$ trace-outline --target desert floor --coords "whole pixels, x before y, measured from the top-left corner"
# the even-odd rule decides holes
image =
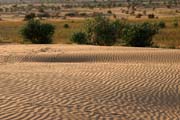
[[[180,50],[148,48],[107,47],[70,45],[0,45],[0,120],[107,120],[180,120]]]

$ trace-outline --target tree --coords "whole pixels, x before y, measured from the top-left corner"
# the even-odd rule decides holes
[[[158,27],[156,25],[149,23],[142,23],[140,24],[130,24],[125,27],[122,32],[122,38],[125,42],[127,45],[139,47],[151,46],[152,44],[152,38],[158,31]]]
[[[52,37],[55,31],[55,27],[53,25],[46,23],[42,23],[38,20],[32,20],[28,21],[26,25],[21,29],[21,33],[25,40],[28,41],[29,41],[36,44],[47,44],[52,43]]]
[[[113,22],[112,22],[107,18],[103,16],[100,15],[91,20],[88,20],[85,26],[85,30],[87,35],[87,37],[90,42],[90,43],[100,45],[111,45],[115,44],[115,43],[117,39],[117,35],[119,31],[119,25],[117,23]]]

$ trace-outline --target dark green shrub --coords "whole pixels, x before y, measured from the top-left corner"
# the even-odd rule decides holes
[[[158,24],[158,27],[161,28],[165,28],[166,26],[165,22],[164,21],[160,21]]]
[[[176,20],[173,21],[173,26],[176,27],[180,26],[179,25],[178,21]]]
[[[73,33],[73,35],[71,37],[71,41],[72,41],[79,44],[87,44],[88,43],[86,34],[83,32],[77,32]]]
[[[25,15],[24,21],[25,19],[25,21],[33,19],[36,17],[35,13],[32,13]]]
[[[140,47],[151,46],[152,44],[152,39],[153,35],[155,35],[158,31],[157,27],[153,24],[147,23],[143,23],[139,24],[133,24],[125,25],[127,26],[123,29],[122,34],[122,38],[125,42],[127,45],[132,46]]]
[[[52,37],[54,33],[55,29],[55,27],[53,25],[45,23],[42,23],[38,20],[31,20],[21,29],[21,33],[25,40],[29,41],[36,44],[47,44],[52,43]]]
[[[106,17],[100,16],[95,17],[93,20],[88,20],[85,26],[85,30],[87,34],[88,39],[91,44],[104,45],[112,45],[116,43],[117,35],[119,31],[119,27],[118,23],[112,22],[108,19]]]
[[[111,24],[114,30],[114,33],[116,37],[116,39],[119,38],[121,38],[122,34],[122,31],[126,25],[126,23],[120,21],[120,20],[116,20],[111,23]]]
[[[64,24],[63,28],[64,27],[65,28],[69,28],[69,24]]]

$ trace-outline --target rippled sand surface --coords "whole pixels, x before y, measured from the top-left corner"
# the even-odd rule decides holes
[[[145,48],[108,47],[89,46],[67,45],[0,45],[0,120],[180,120],[180,50]]]

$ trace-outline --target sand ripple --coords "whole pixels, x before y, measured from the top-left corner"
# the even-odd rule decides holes
[[[0,47],[0,120],[69,120],[132,120],[180,120],[180,50],[131,48],[121,47],[108,47],[86,46],[64,45],[5,45]]]

